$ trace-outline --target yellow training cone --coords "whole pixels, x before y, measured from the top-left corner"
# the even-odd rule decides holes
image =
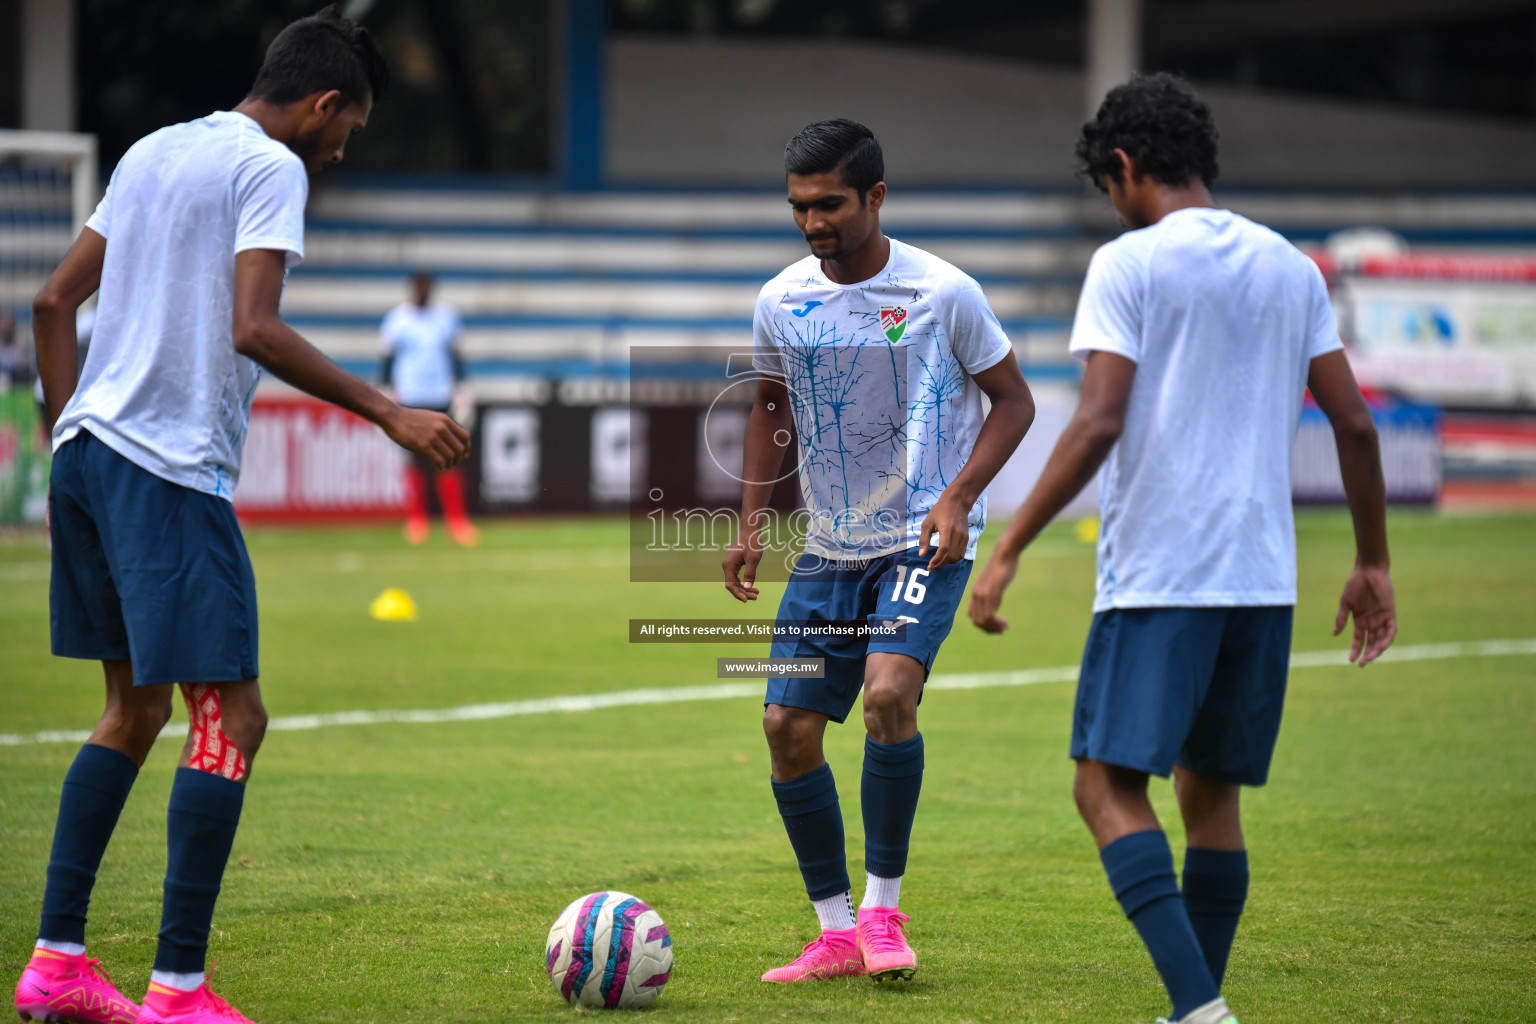
[[[1075,534],[1078,540],[1086,544],[1096,543],[1099,532],[1099,521],[1097,517],[1090,516],[1079,520],[1075,525]]]
[[[387,588],[369,606],[370,615],[376,620],[397,622],[406,621],[416,621],[418,617],[417,606],[408,593],[398,588]]]

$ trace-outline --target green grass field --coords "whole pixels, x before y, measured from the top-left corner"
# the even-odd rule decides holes
[[[920,712],[928,765],[903,902],[923,969],[910,985],[879,988],[864,980],[769,988],[756,979],[812,937],[815,925],[771,798],[757,702],[739,699],[440,724],[388,724],[270,733],[257,764],[212,936],[220,992],[260,1022],[560,1021],[572,1016],[543,975],[547,925],[572,898],[599,887],[634,891],[662,912],[676,938],[676,973],[651,1018],[680,1021],[1148,1021],[1168,1010],[1151,964],[1115,904],[1070,797],[1069,682],[1017,688],[932,692]],[[1536,1005],[1536,656],[1514,655],[1296,669],[1271,785],[1246,797],[1253,889],[1225,988],[1244,1022],[1532,1022]],[[424,708],[552,695],[712,683],[717,655],[764,653],[760,646],[629,645],[628,617],[733,617],[741,612],[719,586],[627,584],[624,525],[617,520],[490,524],[482,549],[405,548],[394,529],[250,532],[261,597],[263,691],[273,716],[357,709]],[[1449,518],[1401,512],[1391,519],[1403,645],[1536,636],[1536,518]],[[48,656],[47,553],[37,537],[0,541],[0,733],[89,728],[100,709],[100,668]],[[942,673],[1072,665],[1089,619],[1093,550],[1058,525],[1030,552],[1005,608],[1015,627],[999,639],[959,622],[936,667]],[[151,968],[164,863],[164,809],[178,744],[166,742],[152,755],[128,803],[96,888],[89,943],[129,996],[142,995]],[[18,975],[33,941],[59,786],[76,744],[0,745],[0,976]],[[1346,516],[1302,513],[1296,650],[1337,649],[1330,622],[1353,550]],[[851,873],[862,881],[862,831],[856,802],[862,729],[832,729],[828,752],[844,793]],[[365,608],[384,586],[406,587],[422,608],[416,624],[372,622]],[[1167,782],[1153,788],[1177,851],[1182,845]],[[750,615],[769,618],[781,589],[771,585]]]

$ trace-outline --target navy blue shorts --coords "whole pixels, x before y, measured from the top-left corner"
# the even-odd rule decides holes
[[[1175,764],[1211,780],[1254,786],[1265,784],[1279,730],[1287,680],[1293,613],[1291,606],[1112,609],[1094,615],[1085,650],[1075,705],[1071,754],[1161,776],[1169,776]]]
[[[845,720],[863,688],[866,655],[874,651],[907,654],[930,671],[942,642],[949,633],[972,568],[970,559],[949,564],[931,572],[926,567],[933,554],[919,556],[915,547],[845,568],[804,555],[789,579],[776,622],[801,624],[839,621],[906,622],[901,638],[802,638],[773,641],[771,658],[825,658],[825,678],[769,679],[764,703],[803,708],[821,713],[840,723]],[[816,565],[809,571],[801,571],[801,565]]]
[[[58,449],[53,458],[49,503],[52,544],[51,611],[52,651],[59,656],[101,660],[126,660],[132,663],[135,685],[231,682],[257,678],[258,625],[254,575],[231,502],[169,482],[124,458],[84,430]]]

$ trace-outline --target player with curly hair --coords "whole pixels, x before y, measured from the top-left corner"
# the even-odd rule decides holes
[[[1248,862],[1239,814],[1240,787],[1265,783],[1282,715],[1296,590],[1295,538],[1291,502],[1291,454],[1307,387],[1333,425],[1358,550],[1336,614],[1335,634],[1354,616],[1353,662],[1370,663],[1393,641],[1396,625],[1385,525],[1385,498],[1375,425],[1344,356],[1324,280],[1315,264],[1277,233],[1217,206],[1209,189],[1217,173],[1217,132],[1209,109],[1181,78],[1159,74],[1135,78],[1110,92],[1076,146],[1082,172],[1107,192],[1128,232],[1099,249],[1091,261],[1071,335],[1070,350],[1085,361],[1080,406],[974,587],[969,617],[989,633],[1007,628],[997,610],[1024,548],[1103,466],[1097,590],[1076,699],[1070,755],[1078,762],[1073,796],[1096,841],[1115,896],[1147,947],[1169,994],[1176,1024],[1237,1024],[1219,990],[1248,889]],[[1148,776],[1173,774],[1188,841],[1180,890],[1168,841],[1148,799]]]

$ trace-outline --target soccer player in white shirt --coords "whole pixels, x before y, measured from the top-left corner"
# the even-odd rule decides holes
[[[322,356],[279,318],[279,302],[288,269],[302,259],[307,175],[341,159],[347,140],[363,127],[389,79],[383,57],[367,31],[328,9],[287,26],[274,40],[249,94],[235,109],[159,130],[136,143],[118,163],[102,202],[34,303],[35,336],[53,442],[51,619],[54,654],[103,661],[107,709],[66,775],[47,874],[38,943],[15,991],[21,1019],[113,1024],[221,1024],[247,1019],[209,989],[204,973],[211,916],[267,720],[258,681],[255,580],[232,505],[253,393],[262,367],[296,387],[370,419],[399,444],[448,468],[467,454],[469,436],[445,415],[403,408]],[[139,768],[171,714],[173,684],[180,684],[192,723],[171,790],[162,922],[153,973],[142,1008],[120,995],[85,952],[86,913],[98,865]],[[100,287],[92,347],[77,378],[75,312]]]
[[[430,271],[418,270],[411,277],[412,300],[396,306],[386,315],[380,331],[384,353],[381,378],[402,405],[447,413],[455,402],[457,384],[463,379],[462,364],[455,346],[461,323],[457,312],[448,304],[432,301],[434,280]],[[460,545],[473,546],[478,543],[477,531],[467,517],[463,471],[457,468],[435,473],[436,488],[449,536]],[[406,471],[409,517],[404,531],[410,544],[422,544],[429,535],[427,474],[435,472],[429,460],[417,455]]]
[[[1162,74],[1135,78],[1110,92],[1077,143],[1083,172],[1108,194],[1128,232],[1095,253],[1082,292],[1069,348],[1085,362],[1080,406],[973,589],[970,618],[991,633],[1007,628],[997,610],[1024,548],[1103,466],[1097,593],[1077,695],[1071,752],[1078,765],[1073,795],[1097,843],[1114,893],[1145,943],[1172,1001],[1175,1024],[1236,1024],[1219,990],[1248,887],[1248,865],[1239,814],[1240,786],[1265,783],[1280,723],[1296,594],[1295,538],[1291,501],[1291,459],[1304,393],[1308,387],[1333,426],[1358,550],[1337,610],[1335,634],[1355,618],[1350,660],[1367,665],[1390,645],[1397,630],[1386,535],[1384,490],[1375,425],[1342,350],[1324,280],[1314,263],[1277,233],[1217,206],[1208,188],[1217,173],[1216,130],[1208,108],[1182,80]],[[1181,892],[1166,838],[1147,797],[1148,777],[1173,773],[1188,841]]]
[[[868,127],[841,119],[811,124],[789,142],[785,155],[788,201],[812,252],[771,280],[761,291],[753,321],[758,390],[745,435],[742,532],[723,564],[726,587],[741,602],[756,600],[764,512],[793,430],[802,456],[798,476],[811,522],[776,618],[781,627],[827,627],[830,623],[904,624],[901,636],[775,638],[773,656],[824,658],[824,678],[770,678],[765,699],[764,728],[771,755],[771,786],[822,930],[790,963],[764,973],[763,981],[788,982],[867,974],[878,980],[910,978],[918,966],[898,903],[925,762],[916,713],[928,673],[953,623],[985,522],[985,487],[1018,445],[1034,416],[1033,402],[1008,340],[977,283],[953,265],[882,233],[878,217],[886,194],[882,150]],[[860,802],[865,831],[866,889],[854,918],[838,794],[822,745],[827,723],[844,721],[862,692],[866,739]]]

